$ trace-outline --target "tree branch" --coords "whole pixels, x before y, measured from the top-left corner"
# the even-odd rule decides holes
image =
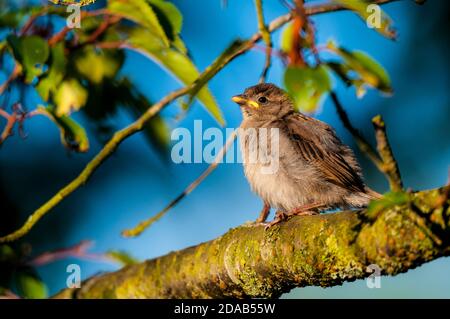
[[[277,297],[295,287],[314,286],[332,286],[370,276],[366,266],[376,264],[384,275],[395,275],[440,257],[450,255],[450,203],[447,186],[439,189],[411,194],[411,202],[384,208],[374,220],[367,211],[334,213],[312,216],[294,217],[266,231],[263,226],[245,225],[231,230],[217,239],[138,264],[128,266],[116,272],[93,277],[85,281],[79,289],[64,289],[53,298],[174,298]],[[434,240],[428,233],[432,234],[440,240]],[[444,194],[446,198],[443,203],[440,197]]]
[[[398,165],[393,155],[392,150],[388,141],[386,131],[385,124],[381,116],[377,114],[372,120],[373,125],[375,130],[375,137],[376,135],[378,153],[380,154],[383,163],[382,170],[388,178],[391,190],[396,191],[402,191],[403,186]]]
[[[266,80],[269,69],[271,65],[271,58],[272,44],[271,35],[266,25],[264,20],[262,0],[255,0],[255,4],[257,13],[258,21],[258,28],[264,42],[266,46],[265,51],[266,55],[263,70],[261,74],[259,82],[263,84]]]
[[[195,82],[172,92],[151,107],[134,122],[125,128],[115,133],[113,136],[75,179],[60,190],[53,197],[31,214],[23,225],[17,230],[12,233],[0,238],[0,243],[13,241],[19,239],[29,232],[34,225],[45,215],[65,198],[81,186],[84,185],[94,172],[117,148],[126,138],[142,130],[146,122],[148,121],[165,107],[179,97],[189,94],[195,87]],[[244,42],[240,50],[230,52],[229,55],[221,59],[222,63],[214,71],[210,78],[218,72],[235,58],[251,49],[255,43],[261,39],[262,35],[258,32],[248,40]],[[307,15],[312,15],[346,9],[338,4],[324,4],[305,6],[305,11]],[[291,20],[292,16],[290,13],[277,18],[271,22],[268,28],[269,32],[275,31]],[[396,0],[380,0],[373,3],[385,3]],[[210,68],[206,68],[205,72],[211,72]],[[205,74],[200,74],[201,79]]]

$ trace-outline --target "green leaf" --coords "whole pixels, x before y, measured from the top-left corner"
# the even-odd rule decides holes
[[[382,211],[389,208],[394,206],[406,204],[406,203],[410,202],[411,198],[410,194],[406,192],[389,192],[385,193],[381,199],[375,200],[370,202],[367,209],[367,213],[369,217],[374,218]]]
[[[176,37],[181,31],[183,20],[182,14],[180,12],[174,4],[166,1],[160,0],[146,0],[151,6],[154,12],[155,12],[160,23],[170,41],[175,41]]]
[[[372,28],[381,34],[391,39],[396,39],[396,32],[392,25],[392,20],[386,13],[382,11],[380,5],[373,4],[369,1],[361,0],[333,0],[333,2],[337,3],[353,11],[358,14],[363,21],[369,26],[370,23]]]
[[[327,48],[342,58],[343,60],[339,70],[333,67],[329,64],[338,75],[342,77],[345,76],[357,89],[358,97],[365,91],[364,86],[366,85],[375,88],[384,93],[388,94],[392,93],[391,81],[389,75],[381,65],[366,53],[359,51],[349,51],[341,47],[338,47],[334,42],[328,42]]]
[[[112,250],[114,251],[108,251],[106,254],[109,258],[119,263],[124,266],[135,264],[139,263],[139,260],[138,260],[129,254],[129,253],[122,251]]]
[[[46,285],[42,281],[33,271],[27,269],[16,273],[15,277],[15,281],[19,294],[25,298],[30,299],[42,299],[47,297],[48,293]]]
[[[63,42],[59,42],[51,49],[51,53],[49,63],[49,71],[45,76],[41,78],[36,87],[37,90],[43,100],[48,101],[51,92],[53,95],[56,91],[56,89],[61,82],[64,77],[67,61],[64,51],[65,47]]]
[[[42,5],[28,6],[27,5],[18,7],[12,3],[9,7],[7,1],[4,6],[0,4],[0,28],[5,28],[16,29],[20,27],[25,17],[30,16],[37,13],[42,11]]]
[[[187,55],[177,50],[170,48],[163,48],[151,39],[151,35],[147,30],[140,28],[134,28],[130,32],[128,41],[131,47],[139,51],[155,61],[174,75],[183,83],[187,85],[193,83],[200,75],[195,65]],[[203,86],[198,92],[197,97],[214,118],[218,121],[219,124],[223,125],[224,121],[220,109],[211,93],[207,87]]]
[[[324,66],[319,66],[314,68],[304,67],[293,67],[288,67],[285,72],[284,77],[284,83],[287,90],[294,100],[296,109],[306,112],[312,112],[319,108],[325,94],[331,90],[331,84],[328,72]]]
[[[5,245],[0,245],[0,263],[10,262],[17,259],[17,255],[13,249],[12,250],[11,246],[7,245],[3,244]]]
[[[156,37],[161,43],[163,45],[167,47],[169,46],[169,39],[160,23],[156,14],[149,3],[145,0],[109,0],[108,2],[107,9],[112,13],[122,16],[139,24],[144,27]]]
[[[74,64],[76,69],[84,78],[88,79],[91,83],[98,84],[106,79],[110,79],[114,78],[124,62],[124,56],[123,52],[116,50],[97,50],[92,46],[88,46],[78,53],[74,59]]]
[[[50,118],[58,127],[60,131],[61,139],[62,144],[67,148],[79,152],[87,152],[89,148],[89,141],[86,132],[83,127],[79,125],[76,121],[65,115],[58,116],[52,107],[41,107],[37,108]]]
[[[25,72],[25,82],[29,84],[32,82],[35,77],[41,75],[44,71],[43,67],[49,56],[49,47],[47,41],[38,36],[30,36],[18,37],[14,35],[9,35],[7,38],[8,43],[12,49],[15,59],[22,65]]]
[[[84,106],[87,100],[88,94],[85,88],[80,84],[78,80],[72,78],[63,81],[59,86],[54,97],[54,101],[56,104],[56,115],[60,117],[64,115],[69,115],[73,111],[79,110],[83,106]]]
[[[280,37],[280,48],[283,52],[287,53],[291,51],[292,47],[292,37],[293,39],[292,32],[292,23],[290,23],[286,25],[283,30]]]

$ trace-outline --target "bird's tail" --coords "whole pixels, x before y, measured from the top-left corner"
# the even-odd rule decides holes
[[[365,192],[370,198],[371,199],[375,199],[373,200],[380,199],[383,195],[377,192],[366,186],[365,188]]]

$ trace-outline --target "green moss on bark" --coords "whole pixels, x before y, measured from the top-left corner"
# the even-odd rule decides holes
[[[119,271],[92,278],[86,282],[77,290],[64,290],[54,297],[61,298],[215,298],[277,297],[295,287],[310,286],[330,286],[368,276],[367,265],[377,264],[385,275],[393,275],[418,266],[423,263],[448,254],[450,245],[449,205],[448,190],[438,189],[414,194],[410,203],[386,208],[373,220],[366,211],[333,213],[315,216],[295,217],[266,231],[263,226],[246,225],[232,229],[217,239],[138,264],[127,266]]]

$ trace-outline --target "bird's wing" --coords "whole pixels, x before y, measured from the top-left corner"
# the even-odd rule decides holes
[[[342,147],[342,143],[336,135],[331,127],[324,123],[299,113],[296,113],[286,118],[288,133],[304,159],[316,167],[328,181],[334,184],[347,189],[360,192],[364,192],[364,183],[358,174],[346,161],[341,153]]]

